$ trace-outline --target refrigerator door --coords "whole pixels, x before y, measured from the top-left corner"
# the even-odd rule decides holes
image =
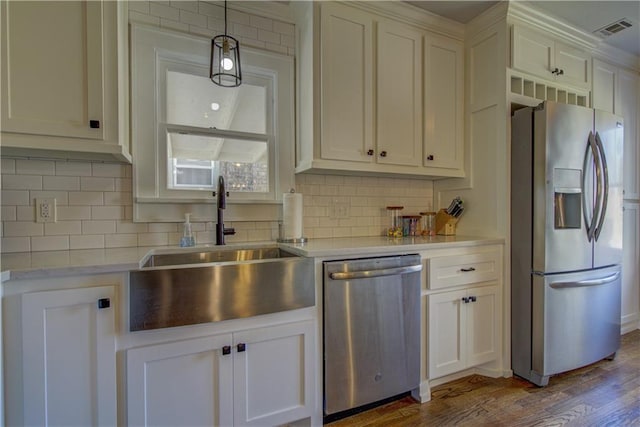
[[[558,274],[543,276],[533,275],[532,334],[532,369],[529,380],[539,385],[546,385],[550,375],[578,368],[612,355],[617,351],[620,345],[621,293],[621,270],[619,266],[570,274]]]
[[[598,220],[595,231],[594,258],[593,263],[595,268],[619,264],[622,258],[623,212],[623,130],[622,119],[607,112],[595,110],[595,137],[599,150],[601,169],[602,207],[597,216]]]
[[[585,156],[593,149],[589,143],[589,135],[593,128],[593,110],[572,105],[560,104],[546,101],[534,110],[533,173],[533,272],[553,273],[592,269],[592,243],[588,241],[585,220],[592,216],[593,204],[593,196],[592,183],[584,178]],[[590,160],[586,167],[593,168]]]

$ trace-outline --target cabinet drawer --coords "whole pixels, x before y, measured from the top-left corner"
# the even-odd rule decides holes
[[[437,289],[494,280],[497,280],[500,274],[499,252],[492,251],[492,252],[473,253],[468,255],[435,257],[428,260],[427,267],[428,289]]]

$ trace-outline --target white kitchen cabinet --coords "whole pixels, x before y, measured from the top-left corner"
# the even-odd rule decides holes
[[[498,357],[499,343],[498,317],[500,308],[498,304],[498,286],[487,286],[430,294],[428,298],[428,347],[429,351],[428,372],[429,379],[434,379],[494,360]]]
[[[376,99],[376,138],[377,146],[375,154],[379,163],[414,167],[422,165],[422,33],[406,25],[389,21],[380,21],[377,26],[376,63],[377,78],[376,83],[377,94]]]
[[[3,154],[36,154],[53,157],[113,159],[129,162],[127,111],[128,107],[126,32],[127,2],[101,1],[64,1],[28,2],[12,1],[1,4],[2,24],[2,128]]]
[[[622,282],[622,299],[621,316],[622,332],[625,333],[640,328],[640,204],[636,203],[624,203],[623,228],[624,232],[623,241]]]
[[[561,42],[540,32],[515,24],[512,28],[512,49],[511,64],[512,68],[519,70],[528,74],[537,76],[549,81],[554,81],[561,85],[567,85],[585,89],[589,89],[591,84],[591,57],[589,53],[581,49]]]
[[[463,71],[462,40],[430,33],[428,25],[418,26],[412,16],[403,18],[402,11],[391,18],[380,11],[385,5],[368,6],[364,3],[352,4],[322,2],[316,5],[296,4],[298,25],[306,30],[299,35],[298,88],[298,131],[296,172],[334,172],[385,175],[406,175],[436,177],[464,177],[463,99]]]
[[[116,371],[114,286],[100,286],[96,287],[25,293],[21,298],[22,320],[23,424],[44,426],[63,425],[81,425],[112,426],[116,424]]]
[[[128,421],[130,425],[205,425],[220,426],[243,425],[278,425],[312,416],[314,391],[313,322],[306,321],[212,336],[202,337],[129,349],[127,353],[127,385]]]
[[[638,117],[640,109],[640,76],[636,73],[594,58],[593,63],[593,108],[607,111],[620,116],[624,119],[624,198],[628,200],[638,200],[640,196],[640,175],[638,171],[640,163],[639,134],[639,129]]]
[[[425,36],[424,57],[425,90],[424,95],[425,110],[424,115],[424,138],[423,163],[425,167],[432,168],[449,169],[455,171],[462,171],[464,164],[464,95],[463,91],[464,83],[464,47],[463,43],[444,37],[432,35]]]
[[[321,26],[322,41],[321,45],[322,89],[321,103],[322,113],[322,130],[321,157],[324,159],[371,163],[375,158],[375,147],[373,135],[373,19],[371,15],[359,10],[331,3],[322,4],[321,15]]]

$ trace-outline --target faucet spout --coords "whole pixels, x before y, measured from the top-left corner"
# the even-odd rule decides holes
[[[234,228],[225,228],[224,225],[223,215],[223,211],[226,207],[226,198],[228,195],[225,188],[225,184],[223,176],[219,176],[218,183],[217,194],[215,191],[213,196],[217,196],[217,212],[216,235],[216,245],[225,245],[224,235],[234,235],[235,233]]]

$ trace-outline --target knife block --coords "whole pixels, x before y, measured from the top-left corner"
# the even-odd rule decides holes
[[[454,217],[448,214],[445,209],[440,209],[436,215],[436,235],[456,235],[456,225],[459,218]]]

